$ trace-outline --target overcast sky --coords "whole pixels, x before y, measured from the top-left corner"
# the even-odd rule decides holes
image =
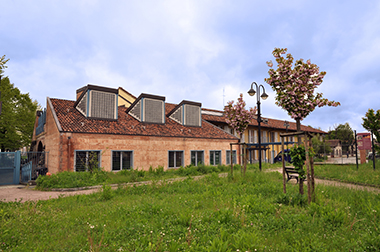
[[[292,121],[285,111],[274,104],[275,94],[263,79],[269,76],[266,61],[274,59],[271,53],[275,47],[286,48],[297,59],[309,59],[327,73],[318,91],[323,93],[325,98],[340,102],[342,106],[317,108],[302,123],[327,131],[335,126],[348,122],[354,130],[365,132],[361,125],[363,116],[369,108],[380,109],[380,2],[376,0],[320,1],[283,0],[273,1],[206,0],[196,1],[175,0],[171,1],[116,1],[77,0],[53,1],[17,1],[0,0],[0,54],[10,58],[5,74],[24,93],[28,93],[45,108],[47,97],[74,100],[77,89],[88,84],[93,84],[116,88],[120,86],[137,97],[141,92],[165,96],[167,102],[176,103],[186,100],[201,102],[203,107],[222,110],[227,101],[236,100],[241,92],[249,107],[256,106],[256,98],[249,97],[247,93],[253,81],[263,84],[270,98],[262,102],[262,116]]]

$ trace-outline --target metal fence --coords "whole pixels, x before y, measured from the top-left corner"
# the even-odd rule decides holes
[[[29,169],[31,170],[30,175],[31,173],[30,178],[31,180],[35,180],[40,175],[45,175],[48,171],[49,152],[25,152],[21,153],[21,172],[22,176],[27,176],[28,170]],[[24,180],[23,177],[22,180]]]
[[[312,146],[315,152],[314,162],[316,163],[335,164],[356,164],[356,159],[355,146],[353,145],[349,145],[329,146],[325,144],[323,145],[314,145]]]

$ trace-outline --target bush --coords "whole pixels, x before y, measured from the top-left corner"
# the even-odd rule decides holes
[[[71,172],[66,171],[55,174],[50,175],[52,176],[39,176],[36,181],[38,189],[61,188],[66,188],[81,187],[97,185],[104,183],[108,179],[107,172],[102,171],[84,172]]]

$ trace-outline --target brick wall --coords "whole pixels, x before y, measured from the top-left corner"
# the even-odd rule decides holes
[[[190,150],[203,150],[205,164],[209,164],[209,150],[222,150],[222,164],[226,164],[226,150],[229,150],[231,140],[196,139],[192,138],[159,137],[143,136],[112,135],[98,134],[64,133],[61,140],[62,146],[62,158],[61,162],[63,169],[73,171],[74,168],[75,150],[97,150],[101,151],[101,166],[107,171],[111,171],[112,167],[112,151],[117,150],[122,150],[133,151],[133,163],[134,169],[140,169],[148,170],[151,165],[154,168],[162,165],[166,170],[168,167],[168,151],[173,150],[184,151],[184,166],[191,164]],[[67,140],[70,135],[71,139]],[[235,145],[232,149],[236,149]]]

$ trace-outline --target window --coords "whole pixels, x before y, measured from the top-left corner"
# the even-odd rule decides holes
[[[268,142],[267,141],[267,135],[266,131],[263,131],[262,134],[262,138],[261,142],[264,143]]]
[[[183,166],[183,151],[169,151],[169,168],[178,168],[182,166]]]
[[[248,139],[249,143],[254,143],[254,137],[253,130],[249,130],[248,132],[249,136],[249,141]]]
[[[230,154],[230,150],[227,150],[226,153],[226,164],[231,164],[230,160],[231,156]],[[236,164],[236,150],[233,150],[232,153],[232,160],[233,162],[231,163]]]
[[[274,143],[272,142],[275,142],[275,133],[274,132],[270,132],[270,139],[271,137],[270,142]]]
[[[100,151],[75,151],[75,166],[74,168],[76,172],[94,170],[94,169],[98,169],[100,166]]]
[[[133,152],[131,151],[112,151],[112,169],[113,171],[126,170],[132,169],[133,165]]]
[[[195,166],[196,166],[201,163],[202,165],[204,162],[204,151],[191,151],[191,164]]]
[[[210,165],[217,165],[221,164],[221,151],[210,151]]]

